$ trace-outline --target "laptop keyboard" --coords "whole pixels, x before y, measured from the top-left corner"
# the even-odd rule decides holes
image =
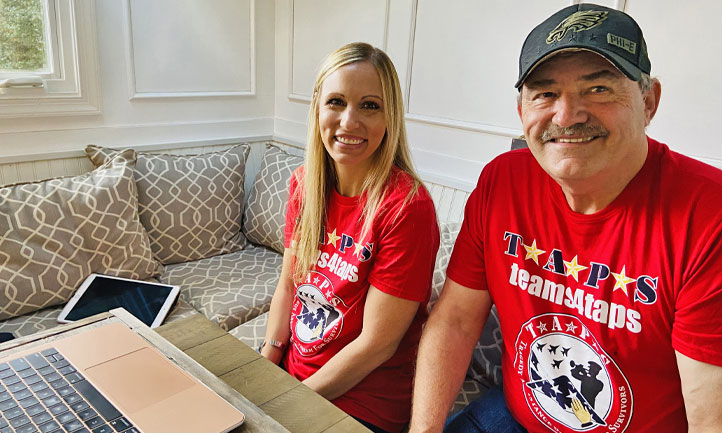
[[[0,364],[0,433],[137,433],[141,433],[89,382],[55,349],[51,348]]]

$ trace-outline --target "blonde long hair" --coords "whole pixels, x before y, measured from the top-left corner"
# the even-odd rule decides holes
[[[385,185],[394,166],[406,173],[413,179],[413,185],[405,200],[404,205],[417,193],[419,187],[424,188],[413,167],[405,130],[403,100],[397,73],[389,57],[381,50],[365,43],[356,42],[345,45],[329,55],[322,64],[313,89],[313,96],[309,112],[306,155],[303,179],[297,179],[298,185],[293,199],[300,203],[300,217],[296,224],[293,237],[296,257],[293,272],[293,280],[299,283],[313,267],[317,259],[319,242],[322,238],[329,194],[335,186],[337,181],[334,162],[325,149],[319,129],[318,114],[322,86],[326,78],[340,67],[357,62],[368,62],[374,66],[381,80],[386,126],[386,134],[381,144],[371,157],[373,163],[362,185],[362,193],[366,193],[366,200],[361,217],[363,221],[361,240],[365,238],[384,198]]]

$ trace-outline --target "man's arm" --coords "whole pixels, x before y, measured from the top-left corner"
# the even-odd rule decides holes
[[[676,351],[677,363],[681,380],[682,390],[689,427],[688,433],[716,433],[722,431],[722,367],[694,360]]]
[[[471,358],[472,351],[481,334],[492,305],[491,299],[487,290],[474,290],[463,286],[447,278],[439,300],[434,307],[429,317],[420,342],[414,388],[411,425],[409,433],[432,432],[441,432],[449,410],[461,387]]]

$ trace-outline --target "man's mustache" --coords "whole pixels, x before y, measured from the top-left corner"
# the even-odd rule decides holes
[[[575,136],[579,137],[600,136],[606,136],[610,133],[604,127],[597,125],[584,124],[580,123],[567,127],[561,127],[555,124],[551,124],[541,133],[541,140],[546,143],[551,140],[564,136]]]

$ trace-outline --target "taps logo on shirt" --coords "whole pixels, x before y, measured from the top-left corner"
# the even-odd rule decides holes
[[[623,433],[629,425],[633,408],[633,397],[629,383],[618,366],[600,346],[595,338],[578,318],[564,314],[549,313],[534,317],[523,325],[516,341],[516,352],[514,369],[523,383],[524,396],[529,408],[538,420],[553,431],[566,433],[575,432],[604,433],[608,432]]]
[[[338,336],[343,328],[344,313],[347,308],[341,299],[333,294],[333,287],[329,278],[316,271],[311,271],[303,284],[296,287],[296,301],[294,302],[292,314],[297,342],[303,344],[294,344],[301,355],[313,355]]]

